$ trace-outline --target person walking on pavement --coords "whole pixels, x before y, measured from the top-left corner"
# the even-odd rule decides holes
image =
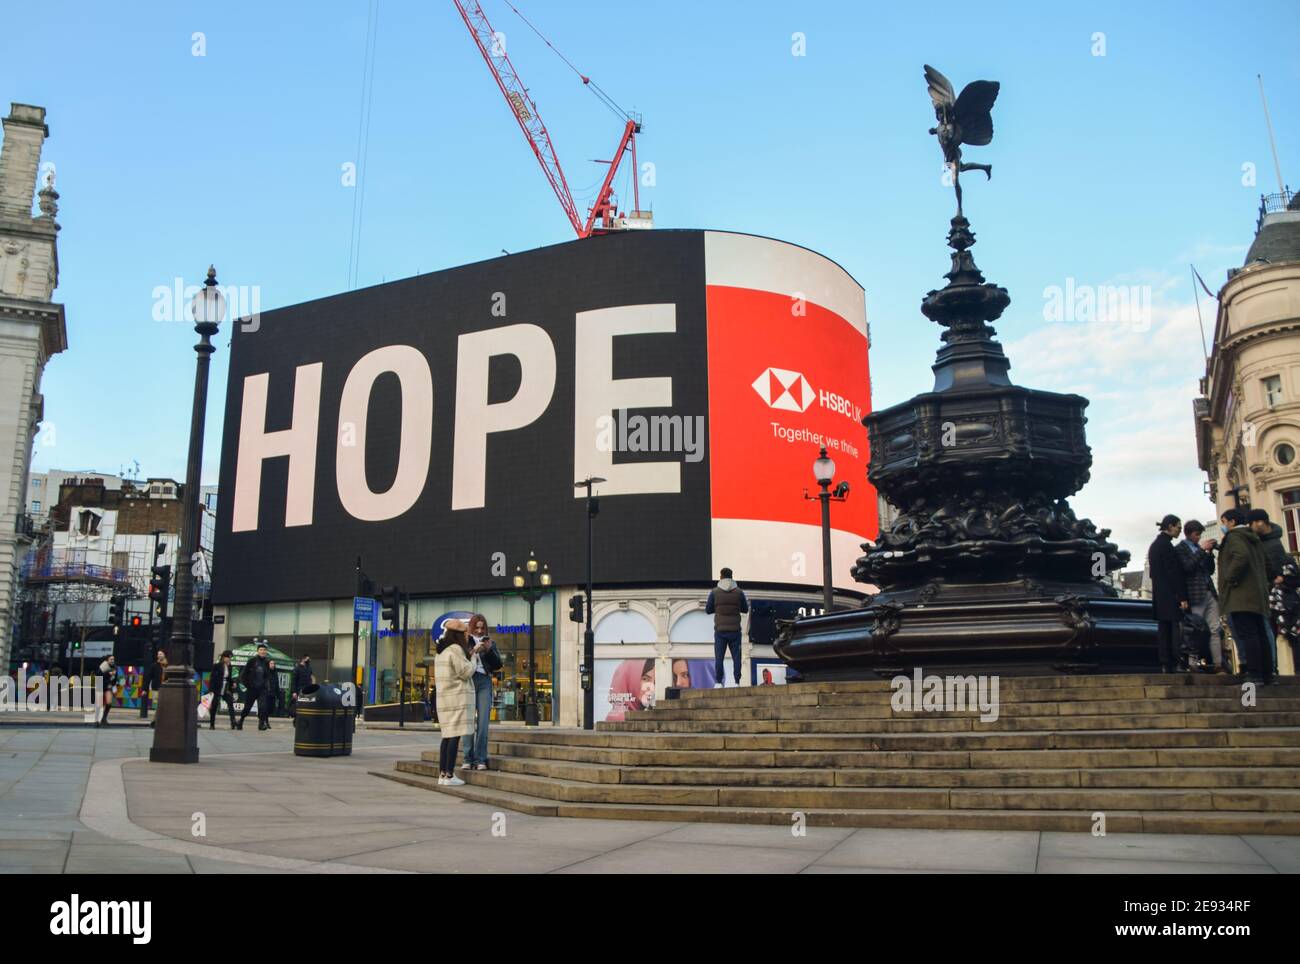
[[[277,668],[274,660],[269,660],[268,665],[270,672],[268,678],[268,701],[269,705],[268,716],[277,716],[282,712],[283,692],[279,679]]]
[[[1187,588],[1187,579],[1181,561],[1172,541],[1181,531],[1181,519],[1169,513],[1158,523],[1159,533],[1148,550],[1148,562],[1152,588],[1152,599],[1158,626],[1157,643],[1158,660],[1163,673],[1175,672],[1175,664],[1180,672],[1187,668],[1181,655],[1181,637],[1179,622],[1190,606]]]
[[[268,704],[271,672],[267,646],[259,643],[255,656],[248,661],[241,672],[240,682],[245,689],[244,705],[236,729],[241,730],[254,702],[258,705],[259,731],[270,729],[268,720],[269,708]]]
[[[167,662],[166,652],[160,649],[156,653],[155,660],[149,667],[145,674],[141,684],[141,708],[140,717],[147,720],[151,706],[155,700],[154,695],[161,687]]]
[[[99,674],[102,680],[103,691],[102,704],[102,714],[96,722],[96,727],[108,725],[108,716],[114,700],[116,687],[119,679],[119,675],[114,656],[110,655],[99,665]]]
[[[1286,549],[1282,538],[1284,534],[1282,527],[1270,521],[1267,511],[1263,509],[1251,509],[1247,514],[1247,521],[1252,531],[1259,536],[1265,559],[1266,575],[1270,589],[1284,586],[1284,567],[1293,561]],[[1277,667],[1277,651],[1276,636],[1271,619],[1266,614],[1265,625],[1272,666]]]
[[[1223,659],[1222,640],[1222,621],[1213,577],[1215,570],[1214,550],[1217,546],[1217,540],[1204,538],[1204,527],[1198,520],[1188,520],[1183,527],[1184,538],[1175,546],[1184,571],[1190,612],[1205,620],[1210,634],[1211,669],[1220,675],[1227,672]]]
[[[492,673],[500,671],[503,666],[503,660],[488,634],[487,620],[483,614],[474,614],[468,622],[469,639],[472,646],[470,657],[473,673],[471,677],[475,701],[475,726],[473,736],[466,742],[463,769],[488,770],[488,737],[493,695]]]
[[[296,716],[296,702],[299,696],[308,686],[315,685],[316,680],[311,670],[310,655],[304,655],[295,666],[293,671],[292,680],[290,714],[291,718]]]
[[[1235,508],[1224,511],[1220,521],[1224,532],[1218,558],[1218,591],[1221,610],[1225,616],[1237,646],[1239,659],[1244,658],[1248,680],[1259,683],[1272,683],[1273,672],[1266,632],[1268,589],[1266,561],[1259,536],[1248,527],[1246,510]]]
[[[725,679],[724,658],[729,648],[732,656],[735,682],[739,686],[741,678],[741,615],[750,612],[747,598],[734,579],[732,569],[724,567],[720,572],[721,578],[709,595],[706,605],[706,613],[714,616],[715,640],[715,688],[723,688]]]
[[[223,651],[217,664],[213,669],[209,678],[209,687],[212,698],[209,711],[210,729],[215,729],[215,721],[221,709],[223,699],[229,712],[230,726],[233,731],[236,727],[233,695],[231,691],[234,684],[231,662],[233,655],[232,651],[228,649]]]
[[[445,624],[443,635],[436,644],[435,676],[441,738],[439,753],[439,786],[462,786],[465,782],[454,775],[454,769],[461,737],[473,736],[474,690],[471,681],[473,670],[470,653],[472,648],[466,632],[467,626],[462,620],[454,619]]]

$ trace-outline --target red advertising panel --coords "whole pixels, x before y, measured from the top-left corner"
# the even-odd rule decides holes
[[[860,590],[848,573],[865,540],[877,532],[877,496],[866,480],[867,434],[861,420],[869,411],[868,345],[863,291],[849,275],[831,261],[805,249],[768,239],[710,233],[706,243],[709,385],[711,513],[714,567],[731,566],[741,581],[818,583],[821,573],[820,502],[802,498],[819,492],[812,467],[822,445],[835,463],[834,483],[850,482],[848,500],[832,503],[832,548],[835,585]]]

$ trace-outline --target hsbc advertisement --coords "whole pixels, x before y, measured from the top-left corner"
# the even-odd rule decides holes
[[[371,578],[419,594],[504,591],[532,551],[560,586],[585,581],[586,506],[573,481],[597,475],[596,578],[599,584],[710,582],[728,565],[742,582],[820,586],[820,517],[811,465],[823,444],[853,491],[832,509],[836,585],[861,591],[847,574],[863,540],[876,534],[875,496],[866,481],[868,372],[864,292],[843,269],[812,251],[771,239],[717,232],[667,230],[607,235],[517,254],[262,313],[256,331],[233,327],[221,465],[213,594],[219,605],[352,596],[357,555]]]

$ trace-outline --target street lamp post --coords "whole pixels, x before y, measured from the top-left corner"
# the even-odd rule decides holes
[[[594,729],[594,638],[592,608],[593,586],[593,521],[599,510],[599,498],[593,495],[592,486],[607,481],[601,477],[592,476],[575,484],[575,488],[585,488],[587,508],[587,558],[583,660],[580,670],[580,677],[583,690],[583,729]]]
[[[194,659],[192,623],[194,578],[193,558],[199,550],[199,492],[210,357],[215,349],[210,340],[217,332],[226,310],[224,295],[218,290],[215,267],[210,267],[203,287],[192,300],[191,309],[200,343],[195,346],[197,357],[179,550],[174,579],[173,631],[169,643],[168,664],[159,696],[158,711],[150,757],[151,762],[195,763],[199,760],[196,695],[190,680]]]
[[[814,476],[821,490],[817,495],[810,495],[804,490],[804,499],[818,499],[821,503],[824,611],[829,614],[833,609],[832,563],[830,516],[830,501],[845,501],[849,491],[848,481],[843,481],[832,491],[830,487],[833,480],[836,466],[834,460],[829,457],[826,448],[822,446],[818,457],[813,464]]]
[[[526,564],[527,578],[517,565],[513,585],[520,590],[520,595],[529,603],[529,661],[530,683],[529,693],[525,709],[525,725],[535,726],[539,724],[536,694],[535,607],[535,603],[546,595],[551,583],[551,579],[547,566],[538,562],[531,550]]]

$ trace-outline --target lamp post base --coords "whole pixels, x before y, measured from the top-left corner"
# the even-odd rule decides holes
[[[197,707],[197,700],[194,688],[186,678],[165,679],[160,691],[154,730],[154,743],[150,750],[149,758],[151,762],[190,764],[199,762]]]
[[[530,699],[525,706],[525,725],[530,726],[539,726],[539,721],[538,706],[534,700]]]

